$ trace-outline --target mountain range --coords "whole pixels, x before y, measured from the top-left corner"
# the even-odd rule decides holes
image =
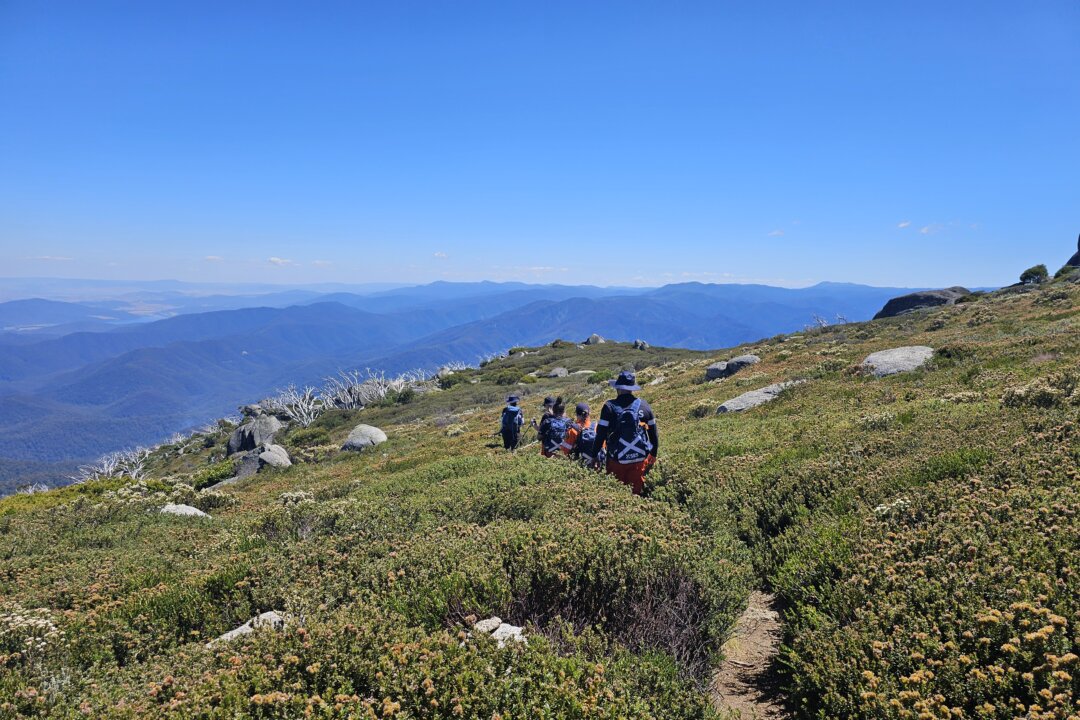
[[[259,294],[186,296],[172,288],[152,292],[71,302],[37,298],[0,302],[0,357],[0,492],[32,480],[58,484],[76,465],[115,449],[152,442],[233,412],[239,403],[258,400],[291,383],[316,384],[340,370],[372,368],[392,373],[413,369],[432,371],[451,361],[471,362],[516,345],[541,345],[559,337],[579,342],[594,332],[618,342],[640,339],[659,345],[699,349],[725,347],[799,329],[819,319],[869,320],[889,298],[912,290],[827,282],[800,290],[753,285],[678,284],[649,289],[495,283],[436,283],[423,286],[371,289],[367,292],[291,290]],[[132,309],[137,302],[158,307],[169,305],[174,316],[155,319]]]

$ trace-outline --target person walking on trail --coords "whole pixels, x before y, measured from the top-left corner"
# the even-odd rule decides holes
[[[580,457],[582,448],[586,447],[591,453],[592,443],[595,436],[595,429],[592,425],[590,417],[590,409],[587,403],[578,402],[575,409],[575,421],[571,423],[567,430],[565,438],[559,449],[567,456]]]
[[[552,409],[556,400],[550,396],[543,398],[541,422],[552,414]],[[530,427],[538,433],[538,440],[539,438],[539,431],[540,425],[537,420],[534,418],[530,420]]]
[[[507,405],[502,411],[500,423],[500,431],[503,441],[504,449],[512,451],[517,448],[520,438],[520,431],[524,422],[522,410],[518,405],[519,399],[518,395],[510,395],[507,399]]]
[[[565,416],[565,406],[563,398],[559,397],[554,400],[551,414],[544,417],[541,421],[538,432],[541,444],[541,454],[545,457],[550,457],[559,452],[564,441],[571,424],[570,420]]]
[[[655,462],[659,444],[659,440],[655,416],[648,402],[634,396],[634,392],[640,390],[634,372],[624,371],[614,380],[608,382],[617,392],[617,396],[604,404],[597,425],[592,454],[595,458],[605,444],[607,450],[606,471],[631,488],[634,494],[641,495],[644,487],[644,476]]]

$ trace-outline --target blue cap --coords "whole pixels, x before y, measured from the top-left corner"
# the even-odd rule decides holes
[[[576,414],[584,416],[589,415],[590,409],[588,404],[584,402],[579,402],[576,406]]]
[[[633,371],[622,371],[615,380],[609,381],[609,385],[617,390],[636,391],[642,389],[636,383],[636,377]]]

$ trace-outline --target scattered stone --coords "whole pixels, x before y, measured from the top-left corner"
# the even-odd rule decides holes
[[[274,415],[260,414],[235,429],[228,440],[228,455],[253,450],[262,445],[272,443],[276,433],[285,426]],[[244,406],[246,408],[259,406]]]
[[[497,629],[492,632],[491,637],[496,640],[500,649],[510,642],[521,643],[527,642],[523,634],[523,628],[505,623],[501,623]]]
[[[606,340],[598,334],[594,333],[595,334],[590,335],[588,339],[584,341],[584,345],[592,345],[605,344]]]
[[[258,458],[261,464],[260,469],[268,465],[272,467],[279,468],[290,467],[292,463],[285,448],[279,445],[269,444],[259,453]]]
[[[647,342],[639,339],[636,339],[633,344],[633,348],[639,350],[647,350],[651,347]]]
[[[912,371],[921,367],[934,355],[934,350],[926,346],[906,346],[873,353],[866,357],[861,365],[876,377],[883,377],[898,373]]]
[[[730,377],[744,368],[759,363],[761,359],[757,356],[748,354],[735,357],[729,360],[715,363],[706,368],[706,380],[712,380]]]
[[[552,378],[560,378],[567,377],[569,373],[568,369],[564,367],[556,367],[551,370],[547,375],[547,377]]]
[[[591,375],[596,372],[592,370],[582,369],[584,370],[575,371],[570,374],[575,375]]]
[[[208,514],[199,509],[189,505],[168,503],[161,508],[159,512],[163,514],[168,514],[180,516],[199,517],[203,517],[210,518]]]
[[[503,624],[501,619],[496,616],[475,623],[474,630],[480,633],[490,634],[497,630]]]
[[[939,306],[955,304],[959,299],[971,294],[969,290],[958,285],[950,288],[915,292],[890,299],[883,308],[872,319],[879,319],[893,317],[921,309]]]
[[[760,389],[742,394],[721,404],[716,410],[716,414],[745,411],[776,399],[784,390],[806,382],[805,380],[794,380],[774,384]]]
[[[281,630],[291,623],[291,618],[285,614],[274,611],[267,611],[248,621],[242,625],[230,631],[207,643],[206,647],[210,647],[219,642],[229,642],[241,636],[251,633],[260,628],[266,628],[274,630]]]
[[[661,384],[667,380],[666,376],[661,375],[648,382],[648,386],[653,386]]]
[[[259,417],[265,413],[265,409],[260,404],[249,404],[238,407],[238,410],[243,417],[250,418]]]
[[[365,424],[359,424],[350,433],[342,447],[342,450],[360,452],[368,448],[376,446],[388,440],[387,436],[384,431],[376,427]]]

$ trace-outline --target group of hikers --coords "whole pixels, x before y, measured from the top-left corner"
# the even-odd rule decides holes
[[[616,397],[604,403],[598,421],[593,422],[588,404],[581,402],[576,404],[573,420],[566,415],[566,404],[562,397],[546,397],[543,402],[543,414],[539,422],[531,419],[530,426],[537,431],[541,454],[547,457],[562,455],[576,459],[597,470],[602,468],[628,486],[638,495],[643,493],[645,475],[656,461],[659,442],[655,416],[648,403],[633,393],[640,390],[633,372],[625,371],[609,383],[617,392]],[[502,412],[499,431],[505,449],[513,451],[518,447],[524,422],[519,396],[511,394],[507,399],[507,405]]]

